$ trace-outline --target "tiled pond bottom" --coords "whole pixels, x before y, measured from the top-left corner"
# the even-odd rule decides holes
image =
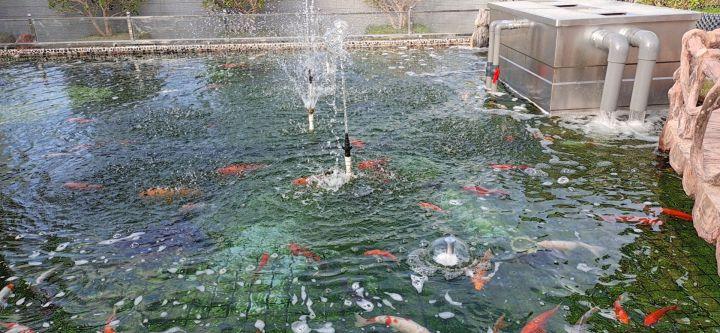
[[[318,104],[315,134],[304,131],[306,115],[285,70],[298,55],[263,53],[215,57],[118,59],[113,61],[15,62],[0,64],[0,144],[2,148],[2,276],[17,287],[0,316],[2,322],[17,322],[46,332],[93,332],[101,330],[115,307],[119,332],[158,332],[176,327],[192,332],[253,332],[263,323],[265,332],[285,332],[304,315],[312,329],[357,332],[354,315],[371,316],[385,314],[410,318],[434,332],[484,332],[504,313],[508,322],[507,332],[518,332],[530,318],[559,304],[559,312],[547,323],[548,332],[561,332],[594,304],[604,309],[589,320],[589,332],[716,332],[720,318],[719,289],[713,249],[695,236],[691,223],[661,215],[664,225],[654,228],[615,221],[618,216],[646,216],[643,205],[690,210],[691,203],[681,190],[679,180],[655,152],[659,121],[634,134],[600,134],[556,118],[544,116],[510,96],[487,96],[482,87],[483,54],[464,49],[396,49],[352,52],[347,75],[349,120],[356,162],[368,161],[358,178],[335,193],[292,184],[294,179],[320,173],[337,164],[342,115],[332,109],[332,96],[324,96]],[[479,292],[464,275],[448,282],[439,273],[429,277],[420,294],[411,284],[407,254],[448,233],[467,241],[475,259],[491,248],[499,265],[495,275]],[[519,243],[526,239],[580,241],[603,248],[598,257],[585,249],[516,253]],[[643,313],[674,304],[680,305],[653,328],[642,328]],[[612,302],[622,293],[633,324],[630,328],[612,319]],[[217,170],[234,163],[245,163],[242,175],[226,175]],[[392,252],[398,262],[362,254],[375,249]],[[370,312],[359,307],[359,294],[374,306]],[[55,269],[40,284],[35,279],[50,269]],[[363,331],[389,332],[378,324]]]

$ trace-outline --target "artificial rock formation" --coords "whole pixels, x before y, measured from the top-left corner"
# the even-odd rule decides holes
[[[694,226],[699,236],[716,246],[716,256],[720,263],[720,49],[720,29],[710,32],[696,29],[688,32],[684,35],[682,42],[681,65],[674,75],[675,83],[669,92],[670,107],[666,122],[661,135],[659,145],[660,150],[669,152],[670,165],[683,177],[683,187],[686,193],[695,198],[693,213]]]

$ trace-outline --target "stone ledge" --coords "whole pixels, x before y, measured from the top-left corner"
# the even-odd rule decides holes
[[[308,47],[307,43],[295,42],[285,42],[263,41],[261,42],[202,44],[158,44],[136,45],[107,46],[66,47],[44,48],[27,48],[5,49],[0,50],[0,58],[25,58],[42,57],[51,58],[62,57],[69,58],[99,56],[136,55],[161,54],[188,54],[222,52],[246,52],[276,50],[293,50],[304,49]],[[345,42],[345,47],[349,49],[399,47],[397,46],[414,47],[424,47],[469,45],[470,37],[453,37],[451,38],[422,38],[400,39],[373,39],[351,40]]]

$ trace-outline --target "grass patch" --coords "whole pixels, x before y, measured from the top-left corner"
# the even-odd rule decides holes
[[[698,10],[704,13],[713,14],[720,14],[720,6],[715,6],[713,7],[699,8]]]
[[[371,25],[366,28],[366,34],[374,35],[395,34],[407,34],[407,28],[396,28],[391,25]],[[412,31],[414,33],[422,34],[423,33],[431,33],[430,29],[426,26],[421,24],[413,24]]]

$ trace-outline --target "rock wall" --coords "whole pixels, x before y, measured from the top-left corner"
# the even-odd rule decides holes
[[[659,150],[669,152],[670,163],[674,170],[683,176],[683,190],[695,199],[693,211],[693,222],[698,235],[716,247],[716,256],[720,263],[720,48],[720,30],[709,32],[695,29],[685,34],[682,41],[681,65],[674,75],[675,83],[669,92],[670,108],[659,143]]]

